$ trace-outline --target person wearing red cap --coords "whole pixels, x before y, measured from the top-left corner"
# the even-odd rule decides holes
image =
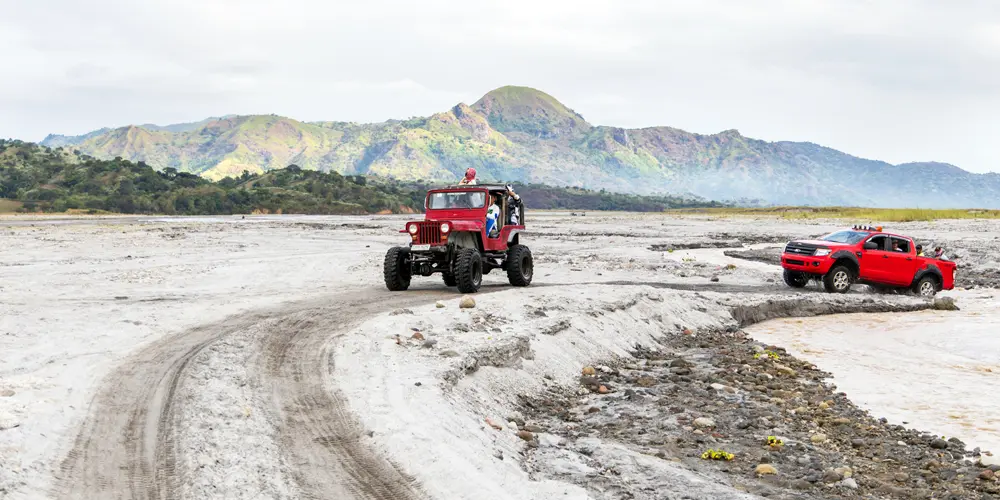
[[[468,168],[465,174],[465,176],[461,181],[460,179],[459,185],[477,185],[476,176],[476,170],[473,168]]]

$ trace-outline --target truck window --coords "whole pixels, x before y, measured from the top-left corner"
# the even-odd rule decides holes
[[[892,237],[892,251],[898,251],[902,253],[910,253],[911,247],[909,240],[902,238],[896,237]]]
[[[880,251],[885,251],[887,247],[888,237],[884,235],[880,235],[872,237],[867,241],[872,242],[877,244]]]
[[[428,205],[428,209],[476,209],[485,207],[485,193],[481,191],[467,191],[463,192],[443,192],[433,193],[429,196]]]

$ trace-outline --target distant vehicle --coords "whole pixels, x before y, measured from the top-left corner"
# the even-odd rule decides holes
[[[882,227],[857,227],[835,232],[816,240],[792,241],[787,244],[781,257],[785,284],[795,288],[802,288],[811,280],[820,280],[827,292],[845,293],[856,283],[869,285],[880,289],[908,289],[922,296],[933,296],[939,291],[953,289],[957,265],[950,261],[917,256],[914,240],[910,237],[882,232]]]
[[[530,249],[521,242],[521,233],[525,230],[524,205],[507,197],[507,185],[464,185],[430,190],[426,196],[424,220],[407,222],[401,233],[408,233],[412,239],[408,246],[389,248],[384,261],[384,279],[387,288],[392,291],[407,290],[414,275],[427,276],[440,272],[446,286],[456,286],[461,293],[473,293],[479,291],[483,275],[497,268],[506,272],[511,286],[528,286],[532,280],[533,262]],[[493,234],[487,234],[487,212],[494,195],[500,195],[499,214]]]

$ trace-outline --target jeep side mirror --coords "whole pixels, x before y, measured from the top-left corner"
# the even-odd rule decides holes
[[[863,248],[866,250],[878,250],[879,248],[878,244],[874,242],[868,242],[864,243]]]

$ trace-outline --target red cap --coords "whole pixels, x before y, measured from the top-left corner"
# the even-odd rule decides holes
[[[476,174],[476,170],[473,168],[468,168],[465,174],[465,178],[468,180],[471,180],[475,178]]]

